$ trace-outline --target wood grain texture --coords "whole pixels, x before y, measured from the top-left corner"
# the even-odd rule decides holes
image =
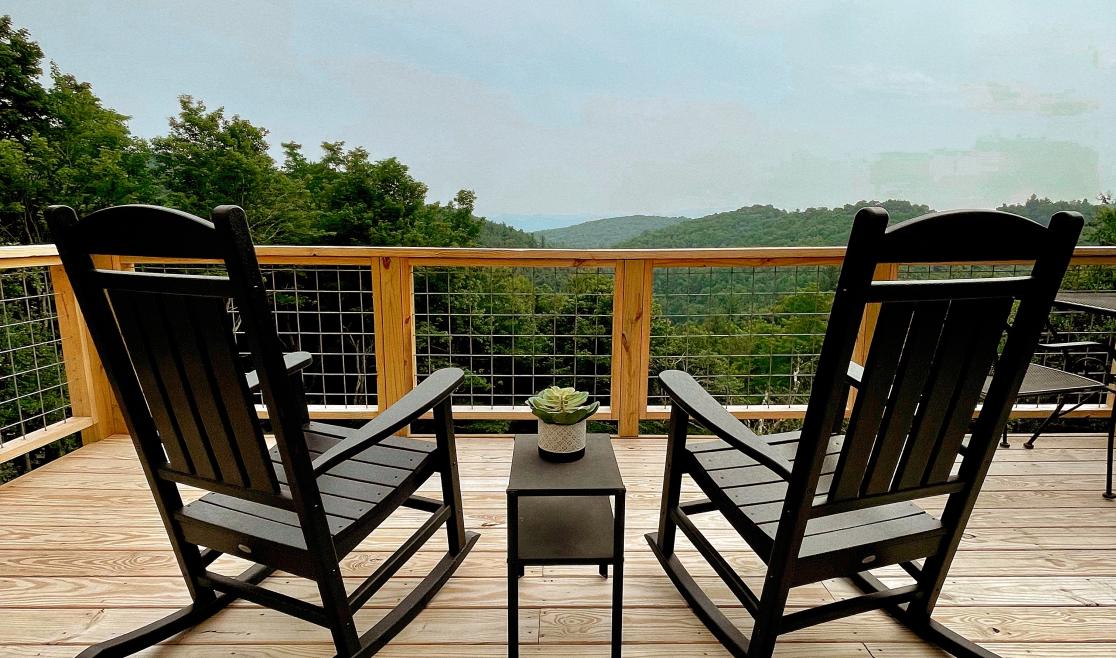
[[[1100,499],[1103,436],[1051,434],[1032,451],[1000,450],[986,491],[981,496],[935,617],[1006,657],[1097,658],[1116,654],[1116,505]],[[185,599],[185,590],[128,438],[111,436],[0,488],[0,655],[72,656],[88,645],[160,617]],[[386,656],[505,656],[506,620],[502,571],[505,567],[505,495],[511,444],[507,437],[461,437],[458,443],[467,525],[483,532],[477,547],[427,610],[381,653]],[[639,537],[655,525],[665,446],[661,438],[614,439],[617,460],[629,488],[626,568],[625,656],[727,656],[687,607]],[[521,585],[520,647],[524,656],[592,656],[604,654],[609,638],[609,581],[600,578],[592,567],[529,567]],[[241,601],[204,624],[141,656],[328,656],[334,653],[327,631]],[[872,613],[789,634],[775,655],[796,658],[914,658],[942,656],[882,614]],[[341,564],[349,587],[369,573],[426,517],[414,510],[400,510]],[[358,619],[358,628],[368,628],[439,558],[440,540],[405,565],[397,582],[378,595]],[[761,563],[725,525],[710,518],[700,523],[746,580],[754,584],[763,572]],[[749,625],[750,619],[687,542],[679,540],[680,557],[738,623]],[[846,596],[852,591],[840,580],[796,590],[790,603],[799,607]],[[315,594],[301,581],[281,572],[264,584],[309,599]],[[245,563],[226,556],[213,565],[219,573],[239,573]],[[879,570],[889,583],[903,579],[898,568]]]
[[[414,344],[414,308],[412,268],[407,258],[380,257],[372,260],[374,307],[374,334],[377,369],[377,405],[379,409],[385,409],[412,389],[416,383]]]
[[[613,318],[612,406],[616,407],[615,417],[618,421],[618,431],[621,436],[634,436],[638,434],[639,420],[645,415],[647,404],[651,310],[652,267],[650,261],[624,260],[616,267]]]

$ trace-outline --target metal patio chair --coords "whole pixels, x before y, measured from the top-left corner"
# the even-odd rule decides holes
[[[1068,415],[1085,404],[1089,396],[1106,395],[1113,392],[1107,370],[1108,360],[1087,355],[1076,359],[1070,358],[1069,351],[1073,349],[1103,351],[1108,359],[1112,359],[1110,348],[1106,345],[1093,340],[1043,344],[1044,348],[1057,349],[1063,352],[1063,363],[1068,370],[1033,363],[1029,365],[1017,397],[1021,400],[1030,398],[1037,400],[1053,397],[1056,401],[1053,411],[1039,423],[1028,440],[1023,443],[1024,448],[1032,449],[1039,436],[1055,421]],[[1107,439],[1105,492],[1101,495],[1108,500],[1116,499],[1113,489],[1113,467],[1116,448],[1116,408],[1108,414],[1106,424]],[[1095,361],[1101,369],[1102,379],[1098,380],[1068,371],[1074,365],[1080,366],[1081,361]],[[1010,448],[1006,425],[999,445],[1005,448]]]
[[[81,656],[129,655],[199,623],[239,597],[328,628],[340,656],[371,656],[414,618],[459,566],[479,536],[464,529],[449,395],[464,378],[461,369],[439,370],[363,427],[354,429],[310,421],[298,370],[310,362],[309,353],[283,355],[243,211],[234,205],[217,207],[210,221],[166,208],[132,205],[99,210],[79,220],[71,208],[55,206],[46,212],[58,251],[118,400],[193,603],[150,625],[87,649]],[[431,517],[351,593],[347,592],[338,563],[400,506],[430,512]],[[358,634],[352,617],[443,524],[447,527],[448,551],[414,590],[367,632]],[[208,259],[219,262],[224,276],[98,269],[102,256]],[[276,568],[315,582],[323,605],[316,605],[258,585]],[[433,409],[436,442],[398,437],[393,434]],[[233,301],[255,372],[243,373],[227,303]],[[207,568],[224,553],[256,564],[235,578]],[[261,391],[276,445],[269,450],[254,405],[253,391]],[[416,496],[415,491],[433,475],[440,475],[442,501]],[[212,493],[185,505],[178,485],[196,487]]]
[[[997,211],[957,211],[930,214],[887,228],[888,216],[883,209],[867,208],[857,213],[839,280],[802,430],[760,438],[736,419],[687,374],[673,369],[658,376],[672,403],[659,532],[646,535],[651,548],[694,612],[733,655],[768,658],[781,634],[881,607],[925,639],[958,656],[990,658],[996,656],[934,621],[931,616],[1005,424],[1084,221],[1077,213],[1057,213],[1047,227],[1025,218]],[[1033,261],[1030,275],[987,279],[912,281],[872,281],[879,263],[947,263],[974,262]],[[695,525],[690,516],[715,512],[723,515],[767,566],[761,592],[754,592]],[[750,637],[738,629],[699,586],[674,551],[679,528],[755,619]],[[836,577],[850,578],[864,595],[787,614],[785,609],[791,588]],[[879,304],[878,318],[845,435],[834,432],[848,402],[848,367],[867,305]],[[914,583],[889,587],[872,574],[873,569],[899,563]],[[681,476],[689,475],[708,498],[681,503]],[[932,517],[912,501],[937,496],[948,496],[942,515]],[[961,447],[992,366],[995,372],[965,451]],[[715,441],[687,442],[687,428],[691,419],[718,437]]]

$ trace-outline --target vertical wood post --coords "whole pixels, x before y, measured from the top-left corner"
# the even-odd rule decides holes
[[[648,390],[652,277],[652,262],[647,260],[624,260],[618,262],[615,271],[611,403],[613,416],[618,422],[619,436],[638,436],[639,422],[646,410]]]
[[[414,328],[413,269],[407,258],[386,257],[373,258],[374,336],[377,376],[377,404],[379,410],[384,410],[416,386],[416,374]]]
[[[55,300],[61,344],[71,408],[74,417],[91,417],[93,425],[81,431],[83,444],[95,442],[113,434],[127,432],[102,363],[92,341],[76,300],[72,286],[61,264],[49,267]]]

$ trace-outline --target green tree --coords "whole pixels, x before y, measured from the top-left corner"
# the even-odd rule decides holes
[[[0,242],[35,243],[48,241],[40,212],[51,203],[71,204],[82,214],[107,205],[155,199],[156,195],[148,170],[149,156],[145,144],[131,135],[126,124],[128,117],[102,105],[90,85],[60,71],[57,66],[51,66],[51,87],[45,88],[40,84],[42,52],[25,30],[13,30],[10,17],[0,17],[0,217]]]
[[[1116,245],[1116,203],[1110,194],[1104,194],[1100,196],[1101,205],[1095,207],[1095,216],[1089,238],[1098,245]]]
[[[52,190],[56,197],[83,214],[111,205],[155,201],[160,193],[150,170],[151,151],[145,142],[132,136],[125,123],[129,117],[103,106],[90,85],[60,71],[57,66],[51,65],[52,86],[48,92],[47,100],[52,123],[46,132],[53,161]]]
[[[268,152],[267,131],[236,115],[227,117],[222,107],[210,112],[202,102],[185,95],[180,97],[180,113],[170,120],[170,134],[151,140],[157,178],[163,188],[162,203],[205,217],[216,205],[235,204],[246,209],[255,241],[263,243],[306,242],[313,234],[313,214],[307,210],[311,202],[306,189],[298,181],[278,169]]]
[[[0,16],[0,139],[13,140],[25,144],[48,124],[46,93],[39,80],[43,72],[41,66],[43,52],[37,43],[31,40],[29,32],[25,29],[14,29],[10,15]]]
[[[36,217],[37,204],[46,189],[43,174],[49,170],[49,159],[44,157],[48,146],[39,132],[47,126],[46,92],[39,81],[43,52],[25,29],[14,29],[10,15],[0,17],[0,242],[33,242],[42,236]]]
[[[449,203],[426,203],[427,186],[413,178],[407,166],[395,158],[373,161],[364,148],[344,149],[344,142],[326,142],[322,144],[323,156],[316,162],[305,157],[299,144],[286,142],[283,171],[301,183],[310,193],[323,239],[334,244],[404,246],[464,246],[473,244],[480,230],[481,220],[473,215],[475,196],[471,190],[461,190]]]

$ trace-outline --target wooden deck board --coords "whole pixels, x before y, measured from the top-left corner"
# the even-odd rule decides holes
[[[1103,436],[1049,435],[1032,451],[1016,447],[999,453],[936,613],[939,620],[1005,656],[1116,656],[1116,504],[1099,498],[1104,466]],[[187,598],[129,440],[122,436],[88,446],[0,488],[0,655],[72,656],[84,646],[152,621]],[[467,526],[483,533],[475,550],[427,610],[382,653],[386,656],[496,656],[505,654],[504,561],[506,530],[504,496],[511,446],[508,438],[460,438],[459,447]],[[642,535],[656,526],[664,446],[662,438],[617,439],[618,460],[629,488],[626,570],[625,656],[727,656],[686,607],[643,542]],[[524,656],[594,656],[607,652],[610,584],[588,567],[531,567],[521,585],[520,637]],[[332,656],[328,633],[312,625],[241,601],[206,623],[145,654],[151,656]],[[784,638],[776,655],[799,658],[820,656],[894,658],[941,656],[879,612],[796,632]],[[342,564],[351,586],[371,570],[425,517],[405,509],[394,516]],[[359,617],[359,626],[369,627],[431,566],[441,543],[417,555]],[[762,576],[762,566],[725,523],[706,517],[699,522],[748,581]],[[685,541],[679,542],[682,558],[733,618],[747,631],[751,620]],[[803,607],[851,595],[847,583],[831,581],[796,590],[790,604]],[[314,600],[313,587],[280,573],[268,582],[277,589]],[[235,573],[243,564],[223,557],[218,570]],[[900,582],[900,570],[880,570],[883,578]]]

